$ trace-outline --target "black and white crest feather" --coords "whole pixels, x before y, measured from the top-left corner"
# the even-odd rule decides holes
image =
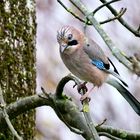
[[[65,38],[65,34],[67,33],[70,28],[69,26],[65,26],[63,27],[58,31],[57,32],[57,41],[59,42],[63,39]]]

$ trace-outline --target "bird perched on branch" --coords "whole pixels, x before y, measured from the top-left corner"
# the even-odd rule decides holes
[[[60,48],[59,47],[61,57],[64,63],[69,70],[76,76],[82,80],[93,83],[93,85],[98,87],[102,86],[102,84],[106,82],[116,88],[127,101],[132,107],[137,114],[140,115],[140,104],[135,98],[125,87],[127,85],[121,78],[117,70],[109,58],[105,55],[103,51],[96,42],[95,42],[91,39],[86,37],[83,32],[82,32],[71,26],[64,26],[58,31],[57,36],[57,40],[59,44]],[[112,75],[117,78],[112,78],[108,75]],[[83,98],[84,99],[87,95],[86,93]],[[113,69],[110,68],[112,67]]]

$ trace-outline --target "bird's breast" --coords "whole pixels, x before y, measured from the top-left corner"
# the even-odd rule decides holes
[[[75,52],[75,55],[74,53],[70,55],[65,54],[61,55],[63,61],[66,66],[70,71],[72,73],[76,76],[82,80],[90,82],[94,84],[94,85],[99,87],[100,86],[104,83],[106,79],[108,74],[105,72],[100,70],[95,66],[91,64],[91,61],[84,53],[80,52]]]

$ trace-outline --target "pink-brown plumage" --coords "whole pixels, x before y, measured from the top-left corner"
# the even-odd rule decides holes
[[[63,61],[67,68],[76,76],[85,81],[86,81],[90,82],[94,84],[94,86],[100,86],[104,83],[106,79],[108,74],[105,72],[99,69],[95,66],[91,64],[91,60],[90,59],[84,51],[83,48],[85,44],[86,46],[86,39],[87,39],[81,31],[75,29],[75,28],[67,26],[65,26],[58,32],[65,32],[65,34],[63,36],[59,37],[59,41],[58,41],[60,45],[68,42],[66,34],[72,34],[74,39],[78,41],[78,44],[73,46],[74,47],[70,47],[67,49],[62,53],[60,53]],[[94,44],[96,45],[98,45],[94,43],[93,46],[94,48]],[[107,59],[106,56],[105,59]]]
[[[121,78],[117,70],[112,62],[104,53],[97,43],[90,39],[85,37],[85,35],[80,31],[70,26],[64,26],[58,31],[57,38],[60,48],[60,54],[63,61],[66,66],[74,75],[87,82],[90,82],[99,87],[105,82],[106,82],[115,87],[128,102],[132,107],[137,114],[140,115],[140,104],[131,93],[123,86],[127,86],[127,85]],[[113,80],[108,77],[109,74],[111,74],[118,79],[118,80],[117,80],[113,78]],[[85,94],[82,99],[85,99],[87,96],[87,94]],[[112,65],[114,69],[112,70],[110,69],[110,65]],[[119,80],[122,82],[121,83],[117,81]]]
[[[107,77],[108,74],[106,72],[99,70],[96,66],[92,65],[91,64],[90,60],[86,55],[81,49],[80,47],[79,49],[77,49],[71,54],[69,54],[65,53],[61,54],[61,57],[64,63],[69,70],[76,76],[82,80],[90,82],[94,84],[94,86],[98,86],[98,87],[102,85],[105,81]]]

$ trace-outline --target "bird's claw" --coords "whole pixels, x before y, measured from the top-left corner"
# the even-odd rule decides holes
[[[77,89],[80,94],[81,90],[83,90],[85,92],[89,91],[88,90],[88,88],[86,86],[87,82],[85,82],[79,85],[77,85]]]
[[[80,100],[83,105],[83,103],[86,99],[88,103],[89,101],[90,103],[91,98],[89,97],[85,97],[84,95],[82,96],[81,96]]]
[[[76,85],[77,87],[77,83],[75,81],[75,85],[74,83],[73,87],[74,89]]]

